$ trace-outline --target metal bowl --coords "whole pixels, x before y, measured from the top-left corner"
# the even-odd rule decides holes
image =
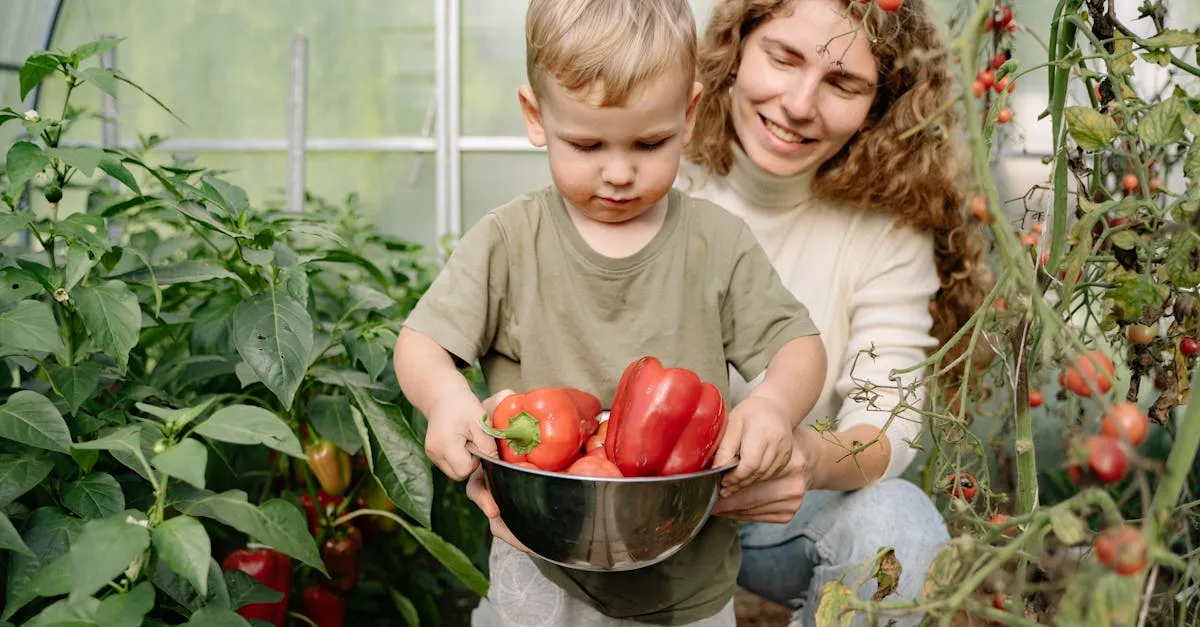
[[[660,477],[614,478],[584,477],[522,468],[485,454],[472,444],[468,444],[470,451],[481,460],[485,481],[499,508],[500,516],[515,537],[539,557],[565,567],[593,571],[625,571],[644,567],[663,561],[680,550],[697,535],[711,513],[719,494],[721,475],[737,463],[689,474]]]

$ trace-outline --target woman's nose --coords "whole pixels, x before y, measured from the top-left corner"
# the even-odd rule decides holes
[[[790,120],[799,121],[807,121],[816,117],[819,92],[821,85],[819,77],[806,74],[791,83],[781,96],[781,105],[784,113]]]

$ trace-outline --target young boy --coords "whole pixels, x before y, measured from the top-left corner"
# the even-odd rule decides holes
[[[518,93],[530,142],[547,150],[553,186],[528,193],[489,213],[466,233],[438,277],[406,321],[395,350],[396,373],[403,392],[428,418],[426,448],[432,461],[454,480],[466,479],[478,465],[464,447],[469,440],[485,451],[495,451],[495,442],[475,424],[484,409],[457,368],[479,359],[491,392],[569,385],[589,391],[608,405],[624,367],[644,354],[658,357],[665,366],[689,367],[728,396],[728,366],[732,365],[749,381],[766,369],[764,381],[732,411],[714,463],[740,460],[725,479],[725,493],[778,474],[791,458],[793,430],[813,407],[826,372],[823,346],[805,308],[788,293],[746,225],[717,206],[672,190],[682,149],[690,137],[700,85],[693,80],[696,55],[695,26],[687,0],[532,0],[527,15],[527,84]],[[740,557],[735,521],[713,518],[688,546],[660,564],[628,572],[600,573],[563,568],[525,554],[503,542],[492,542],[490,606],[493,616],[477,620],[504,625],[733,624],[732,600]],[[494,519],[494,503],[483,506]]]

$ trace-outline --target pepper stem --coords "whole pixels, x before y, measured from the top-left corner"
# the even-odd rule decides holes
[[[486,413],[480,417],[479,423],[483,431],[492,437],[504,439],[508,442],[513,451],[519,454],[527,454],[540,444],[540,427],[537,419],[527,412],[523,411],[511,418],[509,426],[504,429],[497,429],[486,423]]]

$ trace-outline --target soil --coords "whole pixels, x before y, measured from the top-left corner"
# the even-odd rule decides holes
[[[787,608],[762,598],[744,589],[739,589],[735,596],[735,611],[738,627],[787,627],[792,612]]]

